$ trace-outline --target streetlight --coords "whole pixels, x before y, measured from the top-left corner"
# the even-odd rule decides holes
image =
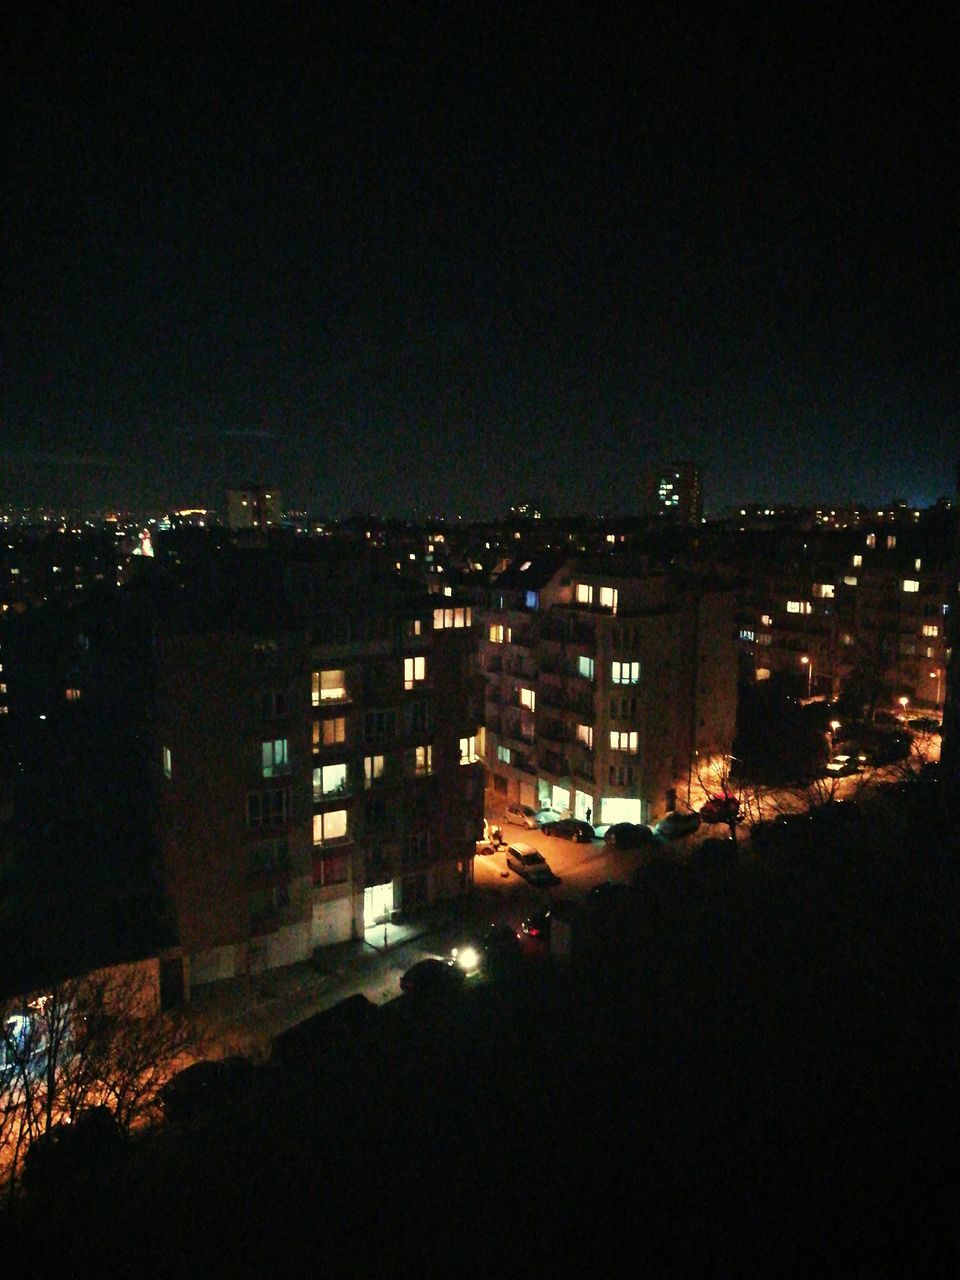
[[[812,686],[812,676],[813,664],[811,658],[807,655],[802,655],[800,659],[801,664],[807,667],[807,697],[810,698]]]
[[[941,701],[941,669],[937,668],[936,670],[929,673],[930,679],[936,679],[937,683],[936,694],[936,706],[939,708]]]
[[[834,748],[834,736],[836,731],[841,727],[841,721],[834,719],[829,722],[830,744],[831,755],[833,754]]]
[[[908,705],[909,699],[907,696],[903,695],[898,698],[898,702],[901,707],[903,713],[905,713]]]

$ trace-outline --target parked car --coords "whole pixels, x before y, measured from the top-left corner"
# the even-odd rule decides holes
[[[554,874],[543,855],[531,846],[517,841],[507,847],[507,867],[535,886],[547,887],[561,883],[560,878]]]
[[[275,1060],[291,1067],[300,1067],[317,1058],[332,1041],[344,1041],[364,1042],[371,1040],[379,1029],[381,1016],[379,1007],[362,994],[353,994],[280,1033],[274,1038],[272,1055]]]
[[[200,1061],[176,1073],[161,1089],[160,1096],[166,1118],[175,1123],[187,1122],[234,1099],[251,1085],[255,1069],[249,1059],[239,1056],[230,1056],[222,1059]]]
[[[539,825],[536,810],[531,806],[523,804],[515,804],[507,807],[503,821],[507,825],[515,825],[530,829],[534,829]]]
[[[735,823],[739,820],[740,802],[738,797],[727,795],[711,795],[707,801],[700,809],[700,816],[706,824],[726,824]]]
[[[700,814],[692,811],[686,812],[672,811],[656,824],[655,832],[664,838],[671,839],[686,836],[698,830],[702,820]]]
[[[942,725],[941,721],[932,717],[921,716],[908,721],[908,727],[913,730],[918,732],[941,733],[942,729]]]
[[[551,922],[551,911],[547,909],[541,909],[532,913],[523,919],[521,923],[521,931],[524,936],[541,941],[548,941],[550,936]]]
[[[428,957],[416,963],[401,976],[400,983],[401,990],[406,994],[420,998],[443,998],[456,994],[462,986],[465,976],[464,970],[451,962],[435,957]]]
[[[551,807],[547,806],[537,810],[535,815],[538,826],[542,827],[544,824],[561,819],[561,812]]]
[[[522,956],[522,946],[519,935],[508,923],[492,923],[451,949],[451,960],[467,974],[473,974],[492,971],[509,964]]]
[[[623,822],[610,825],[606,828],[603,838],[606,844],[619,848],[637,848],[653,839],[653,831],[648,825],[640,823]]]
[[[585,843],[593,840],[596,834],[593,827],[585,821],[573,818],[568,818],[544,824],[542,829],[548,835]]]
[[[855,755],[847,753],[838,753],[830,758],[826,765],[826,772],[827,776],[843,777],[862,772],[867,763],[866,753],[859,753]]]

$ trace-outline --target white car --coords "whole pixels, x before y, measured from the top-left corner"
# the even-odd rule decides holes
[[[520,842],[509,844],[506,857],[508,868],[534,885],[551,885],[560,883],[560,878],[554,874],[543,855],[531,846]]]
[[[528,805],[520,804],[507,806],[503,820],[505,824],[521,826],[530,829],[535,829],[538,825],[537,811]]]

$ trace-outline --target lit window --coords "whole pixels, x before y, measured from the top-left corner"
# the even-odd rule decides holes
[[[383,778],[384,768],[384,755],[374,755],[365,757],[364,762],[364,771],[365,785],[367,789]]]
[[[787,612],[798,614],[810,614],[812,611],[812,606],[810,602],[806,601],[791,601],[787,600]]]
[[[414,619],[410,621],[408,628],[408,635],[415,637],[421,635],[421,619]]]
[[[905,579],[902,583],[902,590],[907,593],[915,593],[919,592],[920,584],[918,580]]]
[[[747,641],[754,641],[755,637],[755,633],[752,630],[742,629],[739,632],[739,639]]]
[[[768,614],[762,614],[760,620],[762,625],[767,626],[771,626],[773,621],[772,616]]]
[[[438,608],[434,610],[434,629],[464,628],[472,626],[472,609],[468,607],[450,608]],[[452,589],[446,588],[444,594],[452,594]]]
[[[461,765],[473,763],[479,759],[477,752],[477,739],[475,734],[470,736],[460,739],[460,761]]]
[[[519,691],[520,695],[520,702],[522,706],[527,707],[530,711],[535,711],[536,707],[536,694],[534,690],[521,687]]]
[[[915,571],[920,571],[921,567],[921,558],[915,558]]]
[[[585,655],[578,656],[578,665],[577,669],[579,675],[593,681],[594,675],[594,659]]]
[[[314,799],[318,799],[347,792],[347,765],[343,763],[315,767],[313,771],[313,791]]]
[[[313,815],[313,845],[321,845],[343,839],[347,834],[347,809],[341,809]]]
[[[640,661],[612,661],[612,684],[637,684],[640,679]]]
[[[814,595],[819,597],[827,599],[835,597],[835,587],[833,583],[821,583],[814,586]]]
[[[505,629],[502,624],[495,624],[490,626],[489,631],[489,639],[491,643],[501,644],[504,643]]]
[[[65,691],[65,696],[67,701],[78,701],[82,695],[82,691],[77,687],[68,687]],[[5,685],[3,690],[5,693]]]
[[[853,567],[861,567],[863,562],[862,554],[858,553],[855,553],[852,558]]]
[[[345,742],[345,730],[346,722],[345,717],[337,717],[314,722],[313,735],[313,746],[328,746]]]
[[[886,538],[886,549],[894,549],[896,546],[896,535],[892,534],[888,534]]]
[[[312,703],[315,707],[322,702],[344,700],[346,696],[345,681],[345,674],[343,670],[327,670],[312,673]]]
[[[845,585],[856,586],[858,582],[858,578],[857,575],[849,574],[843,576],[843,581]]]
[[[587,747],[592,750],[593,746],[593,726],[582,724],[578,724],[576,732],[578,741],[582,742]]]
[[[576,600],[578,604],[591,605],[593,601],[593,585],[582,583],[576,583]]]
[[[524,572],[530,568],[532,562],[528,560],[521,564],[519,572]]]
[[[610,732],[610,746],[612,750],[627,751],[635,754],[638,749],[638,731],[619,731],[615,730]]]
[[[537,591],[527,591],[525,597],[526,608],[533,610],[538,610],[539,604],[539,596]]]
[[[415,772],[416,776],[428,776],[432,771],[432,746],[429,744],[415,747]]]
[[[510,748],[498,744],[497,751],[497,760],[508,765],[511,763],[511,752]]]
[[[923,637],[935,637],[939,635],[939,627],[935,624],[924,624],[922,630]]]
[[[771,674],[770,669],[758,667],[756,671],[756,680],[759,682],[769,679]]]
[[[261,749],[262,776],[267,777],[279,776],[288,772],[290,767],[288,752],[288,742],[286,738],[280,738],[262,742]]]
[[[600,587],[599,600],[601,608],[609,609],[614,615],[617,611],[618,597],[618,590],[610,587]]]
[[[167,779],[172,778],[172,753],[169,747],[164,746],[162,749],[162,762],[163,776]]]
[[[404,689],[409,690],[414,688],[415,684],[423,682],[425,678],[425,656],[420,656],[404,658]]]
[[[866,546],[870,549],[874,549],[876,546],[876,537],[875,533],[871,533],[867,535],[866,542]]]

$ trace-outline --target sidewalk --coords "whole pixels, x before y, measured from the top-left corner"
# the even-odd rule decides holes
[[[445,928],[457,918],[467,918],[477,910],[479,894],[465,899],[439,903],[408,920],[386,925],[386,939],[383,924],[367,930],[366,937],[318,948],[310,960],[269,970],[251,976],[228,979],[198,988],[192,995],[187,1013],[196,1021],[209,1054],[240,1054],[260,1060],[268,1056],[274,1036],[352,994],[362,993],[378,1004],[399,995],[394,955],[401,947]]]

